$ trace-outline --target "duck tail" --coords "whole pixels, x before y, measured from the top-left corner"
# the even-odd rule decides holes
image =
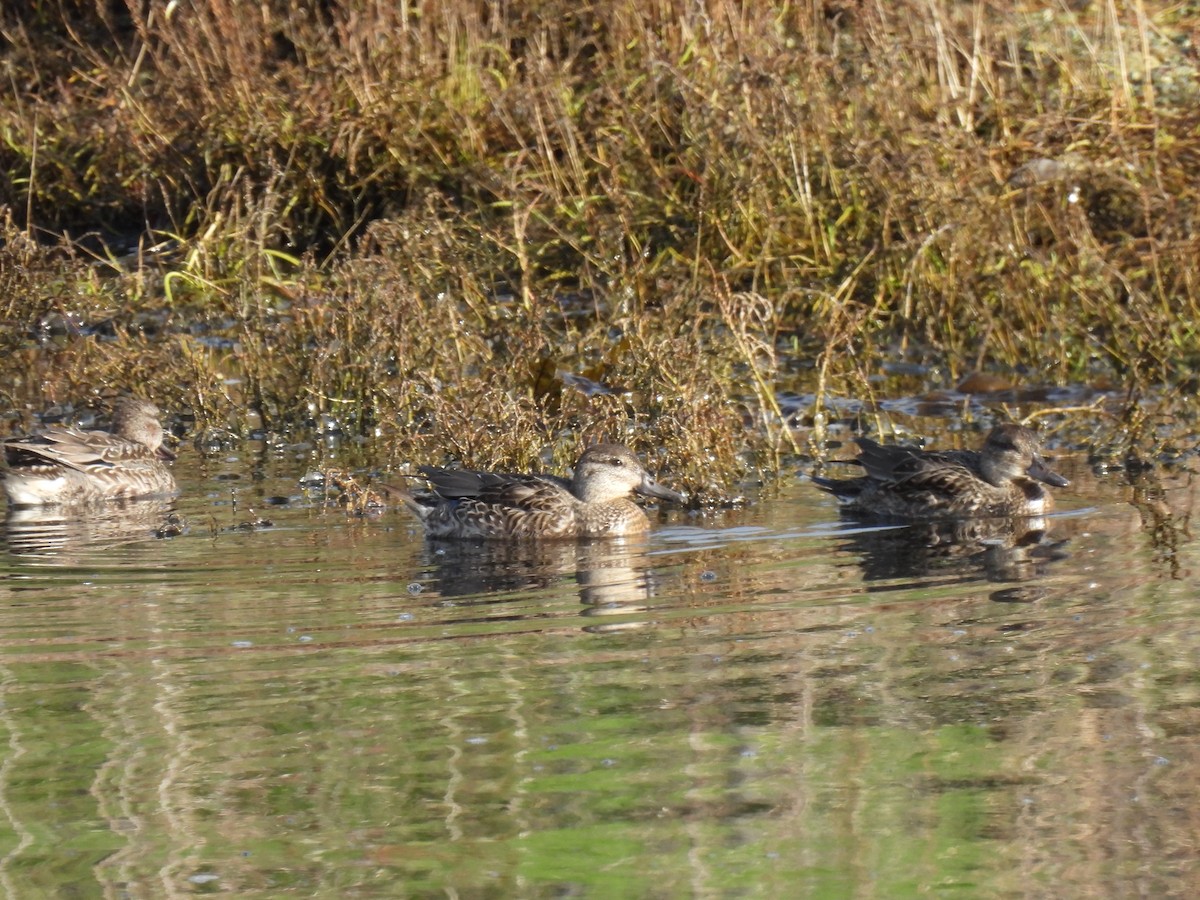
[[[418,497],[406,488],[384,483],[378,483],[375,487],[392,502],[402,502],[419,520],[424,521],[431,511],[432,507],[421,502]]]
[[[820,489],[832,494],[840,499],[856,497],[861,492],[863,485],[863,479],[832,479],[813,474],[810,478],[814,485]]]

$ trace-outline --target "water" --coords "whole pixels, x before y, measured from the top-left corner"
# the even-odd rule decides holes
[[[1188,528],[1196,491],[1187,472],[1136,485],[1055,461],[1074,482],[1042,534],[983,529],[955,534],[856,528],[839,521],[831,500],[797,478],[748,509],[697,518],[669,511],[647,541],[537,547],[426,543],[403,510],[365,519],[322,506],[297,486],[304,460],[201,459],[186,450],[177,466],[184,492],[173,510],[144,504],[87,522],[8,523],[0,559],[0,884],[9,896],[370,896],[809,897],[1195,895],[1200,712],[1197,546]]]

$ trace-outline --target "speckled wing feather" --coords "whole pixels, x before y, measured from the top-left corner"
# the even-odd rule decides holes
[[[858,438],[856,442],[861,450],[857,461],[866,471],[867,477],[881,482],[894,483],[915,471],[920,461],[919,451],[899,446],[884,446],[868,438]]]
[[[476,500],[485,504],[522,506],[541,497],[562,501],[561,492],[566,491],[569,495],[569,482],[556,476],[523,474],[492,473],[422,466],[417,470],[432,484],[435,491],[442,498],[456,500]]]
[[[951,451],[933,452],[893,445],[885,446],[867,438],[859,438],[856,442],[860,448],[859,462],[865,469],[869,478],[892,485],[903,485],[915,488],[928,478],[931,486],[940,482],[939,475],[954,473],[952,477],[977,476],[979,455],[976,451]]]
[[[953,450],[937,452],[921,451],[900,446],[884,446],[865,438],[860,438],[857,442],[861,448],[860,461],[868,473],[868,479],[883,485],[896,496],[904,496],[905,502],[919,507],[932,516],[961,507],[964,484],[974,486],[979,491],[979,454],[974,451]]]
[[[49,463],[60,465],[82,472],[93,471],[98,468],[106,468],[126,460],[145,457],[148,449],[139,443],[114,436],[106,432],[86,432],[69,427],[49,429],[39,434],[6,442],[5,447],[8,461],[11,466],[35,465]]]
[[[944,462],[939,467],[919,466],[916,470],[894,482],[895,489],[903,494],[909,502],[920,505],[931,513],[957,508],[961,505],[963,485],[976,477],[964,467],[950,462]]]
[[[453,502],[437,505],[423,516],[429,534],[453,533],[459,527],[473,531],[513,537],[571,535],[577,526],[574,516],[563,516],[563,510],[572,510],[578,503],[568,489],[569,481],[555,476],[493,473],[425,467],[418,469],[430,482],[439,498]]]

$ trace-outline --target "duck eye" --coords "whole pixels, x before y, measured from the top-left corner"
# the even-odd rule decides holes
[[[615,457],[610,459],[610,464],[614,466],[619,467],[623,465],[622,459]]]

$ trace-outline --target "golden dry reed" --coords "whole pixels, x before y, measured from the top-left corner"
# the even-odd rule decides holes
[[[591,439],[625,440],[703,499],[727,499],[741,475],[772,472],[806,445],[797,431],[828,420],[830,398],[871,396],[885,367],[904,362],[930,374],[920,387],[950,387],[974,369],[1043,384],[1102,384],[1126,390],[1125,421],[1145,416],[1145,399],[1165,385],[1185,416],[1197,354],[1200,109],[1189,4],[997,4],[934,0],[812,0],[797,3],[535,2],[152,3],[50,0],[0,14],[6,89],[0,98],[0,403],[20,410],[136,385],[170,408],[194,409],[201,427],[286,429],[327,418],[374,440],[376,459],[514,466],[562,465]],[[780,403],[783,390],[801,390],[799,406]]]

